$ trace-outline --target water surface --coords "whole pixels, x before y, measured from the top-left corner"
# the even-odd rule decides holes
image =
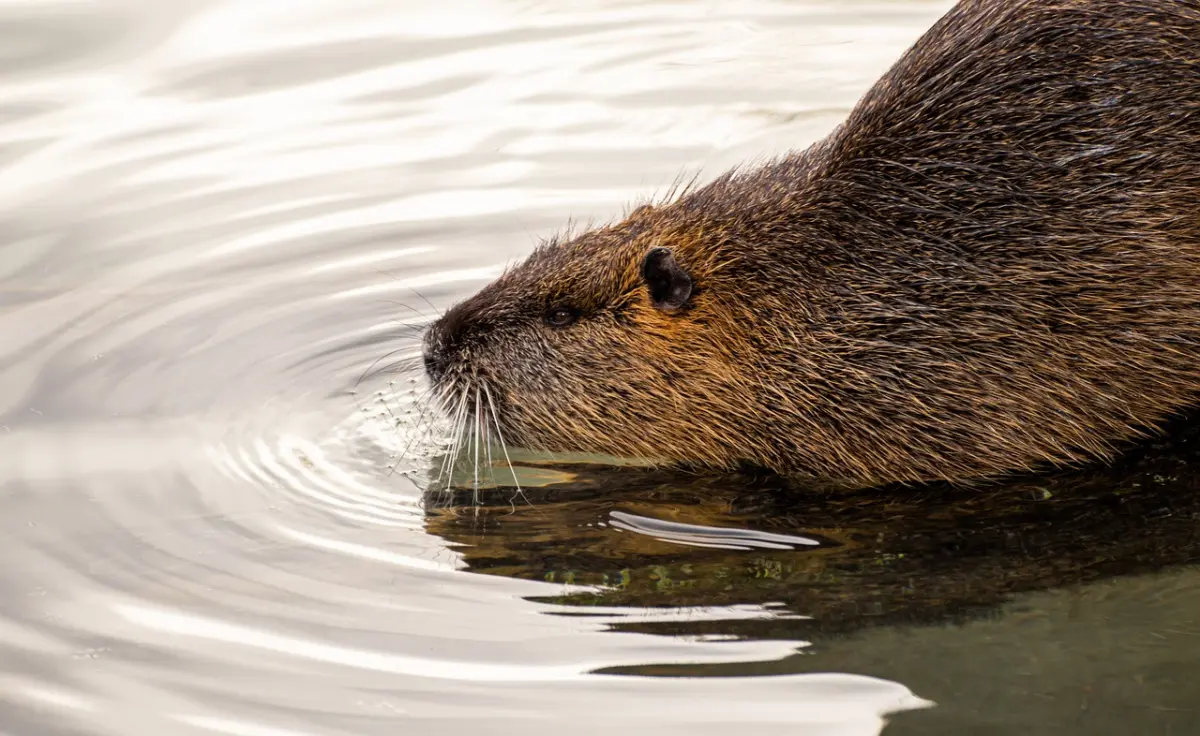
[[[571,219],[604,221],[677,180],[808,144],[830,130],[875,77],[949,5],[944,0],[743,2],[332,2],[0,1],[0,733],[45,734],[656,734],[1097,733],[1199,733],[1200,641],[1196,480],[1188,435],[1107,469],[1025,480],[977,493],[899,490],[830,499],[791,494],[769,479],[675,477],[638,468],[525,467],[524,497],[485,483],[479,499],[424,492],[437,467],[436,448],[406,449],[422,384],[411,363],[420,326]]]

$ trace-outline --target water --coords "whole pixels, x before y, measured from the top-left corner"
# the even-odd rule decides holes
[[[975,491],[892,491],[827,498],[786,495],[768,479],[682,479],[635,468],[524,466],[524,498],[502,489],[423,497],[438,458],[432,449],[399,456],[411,437],[416,327],[571,219],[604,220],[689,173],[706,174],[817,139],[949,3],[920,0],[885,2],[472,2],[109,0],[0,2],[0,616],[0,734],[136,734],[714,734],[749,728],[760,734],[1200,733],[1200,503],[1192,434],[1145,450],[1113,469],[1081,471]]]

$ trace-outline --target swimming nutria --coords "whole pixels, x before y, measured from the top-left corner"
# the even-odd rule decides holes
[[[962,480],[1099,457],[1200,398],[1200,0],[963,0],[934,25],[862,99],[841,126],[815,145],[752,170],[732,171],[665,204],[640,207],[621,222],[539,247],[527,260],[442,316],[425,337],[426,369],[453,406],[482,405],[509,444],[553,451],[598,451],[722,469],[752,464],[789,475],[867,484],[897,481]]]

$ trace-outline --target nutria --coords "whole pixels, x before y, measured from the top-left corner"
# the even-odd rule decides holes
[[[525,261],[443,315],[425,336],[426,370],[450,407],[480,406],[506,442],[540,450],[600,452],[719,470],[754,465],[786,475],[863,484],[939,480],[962,481],[1102,457],[1200,399],[1200,0],[963,0],[935,24],[863,97],[840,126],[813,146],[636,210],[621,222],[540,245]]]

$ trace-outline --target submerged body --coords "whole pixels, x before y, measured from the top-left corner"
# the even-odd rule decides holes
[[[962,0],[913,46],[824,141],[758,168],[729,173],[666,204],[640,207],[622,222],[539,247],[527,260],[445,314],[426,335],[426,366],[452,407],[464,397],[495,407],[490,415],[506,442],[536,449],[642,456],[721,470],[752,464],[790,475],[856,483],[968,479],[1097,457],[1200,400],[1200,0]]]

